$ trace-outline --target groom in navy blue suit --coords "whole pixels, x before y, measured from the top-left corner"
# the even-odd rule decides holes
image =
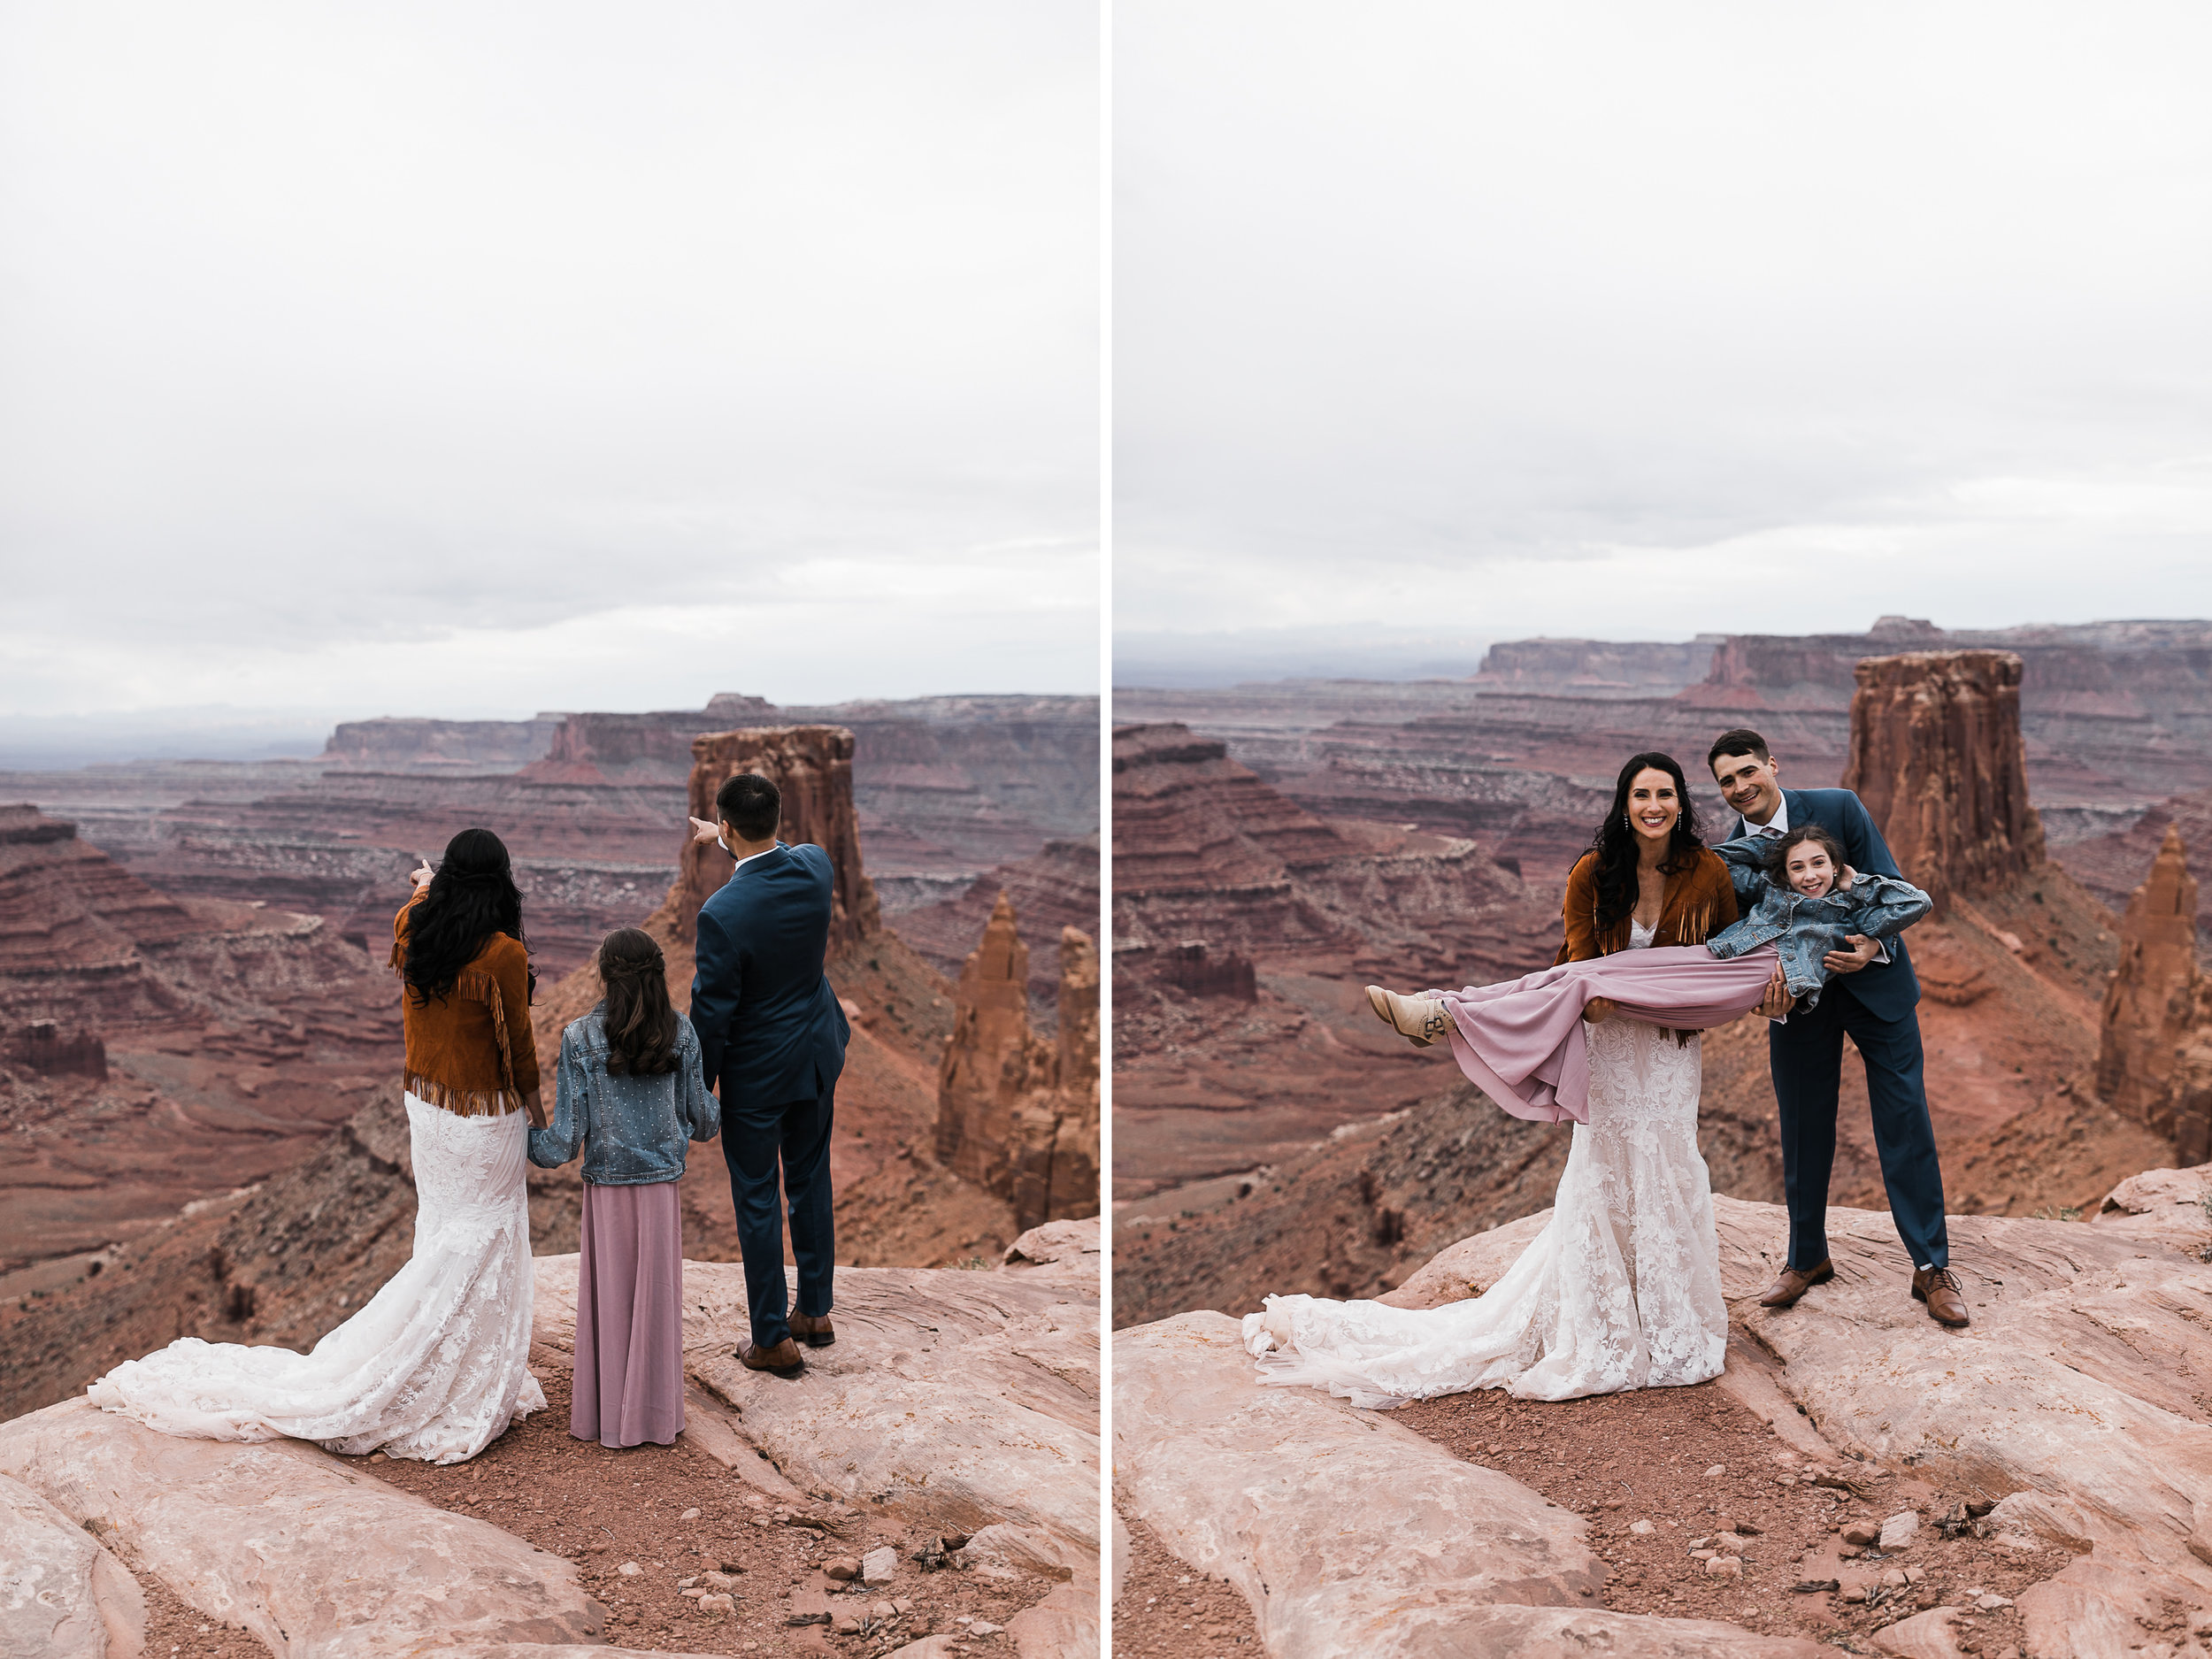
[[[735,870],[699,910],[690,1018],[699,1038],[703,1079],[718,1094],[748,1294],[751,1340],[736,1356],[749,1368],[788,1376],[803,1369],[798,1342],[822,1348],[833,1340],[833,1228],[829,1156],[834,1092],[850,1027],[824,972],[835,878],[829,855],[819,846],[780,841],[780,794],[771,780],[742,773],[724,781],[716,795],[717,823],[692,820],[701,841],[716,840],[737,860]],[[779,1173],[797,1274],[796,1309],[787,1313]]]
[[[1824,963],[1833,976],[1814,1008],[1789,1012],[1770,1026],[1770,1064],[1778,1106],[1790,1242],[1784,1269],[1759,1300],[1765,1307],[1788,1307],[1811,1286],[1832,1278],[1824,1224],[1835,1144],[1843,1040],[1849,1037],[1863,1060],[1874,1135],[1894,1225],[1914,1265],[1912,1293],[1940,1323],[1961,1327],[1970,1322],[1962,1285],[1950,1268],[1939,1165],[1924,1092],[1923,1051],[1916,1010],[1919,989],[1902,937],[1886,942],[1855,935]],[[1847,789],[1784,790],[1765,741],[1755,731],[1738,727],[1715,740],[1708,759],[1724,799],[1740,815],[1730,837],[1783,834],[1800,825],[1816,824],[1838,838],[1854,871],[1896,878],[1901,874],[1877,826],[1855,794]],[[1787,995],[1777,987],[1760,1011],[1773,1018],[1786,1008]]]

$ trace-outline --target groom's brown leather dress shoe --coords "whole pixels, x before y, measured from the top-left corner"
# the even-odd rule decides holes
[[[836,1340],[829,1315],[818,1317],[807,1316],[795,1311],[788,1316],[788,1325],[792,1336],[810,1347],[823,1348],[833,1345]]]
[[[1758,1298],[1760,1305],[1770,1308],[1786,1308],[1793,1305],[1813,1286],[1829,1281],[1835,1277],[1830,1258],[1824,1258],[1816,1266],[1802,1271],[1786,1266],[1777,1279]]]
[[[1948,1267],[1916,1270],[1913,1275],[1911,1294],[1924,1303],[1931,1317],[1948,1326],[1963,1327],[1970,1323],[1961,1280]]]
[[[746,1368],[785,1377],[796,1376],[804,1369],[804,1361],[797,1345],[791,1338],[787,1337],[766,1349],[749,1343],[737,1349],[736,1356]]]

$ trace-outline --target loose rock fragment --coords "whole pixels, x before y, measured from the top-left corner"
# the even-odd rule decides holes
[[[702,1594],[696,1603],[702,1612],[716,1614],[734,1614],[734,1599],[727,1594]]]
[[[862,1560],[860,1575],[863,1581],[871,1585],[888,1583],[895,1577],[897,1563],[897,1552],[887,1545],[865,1553]]]
[[[1876,1543],[1882,1534],[1882,1529],[1871,1522],[1858,1521],[1846,1524],[1839,1534],[1846,1544],[1864,1547]]]
[[[862,1565],[859,1561],[848,1557],[832,1558],[824,1563],[822,1570],[828,1578],[841,1582],[849,1582],[861,1577]]]
[[[1916,1510],[1905,1510],[1889,1517],[1882,1524],[1878,1536],[1879,1546],[1886,1551],[1909,1546],[1918,1530],[1919,1517]]]
[[[1656,1531],[1655,1524],[1647,1519],[1640,1519],[1631,1524],[1628,1530],[1632,1534],[1641,1535],[1648,1535]]]
[[[1741,1578],[1742,1574],[1742,1562],[1738,1556],[1722,1555],[1707,1561],[1704,1571],[1709,1577]]]

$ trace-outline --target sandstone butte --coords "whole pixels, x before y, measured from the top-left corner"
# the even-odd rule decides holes
[[[969,955],[957,986],[954,1026],[940,1069],[935,1153],[941,1164],[1010,1202],[1018,1226],[1026,1227],[1051,1219],[1094,1216],[1099,1210],[1100,1046],[1098,1023],[1099,964],[1092,938],[1071,926],[1061,930],[1057,1032],[1050,1041],[1032,1033],[1028,1014],[1028,949],[1020,938],[1015,908],[1002,892],[978,948]]]
[[[2170,824],[2146,881],[2132,893],[2121,923],[2122,950],[2104,1004],[2096,1077],[2100,1094],[2120,1110],[2174,1141],[2180,1162],[2193,1165],[2212,1159],[2212,984],[2197,963],[2198,884],[2188,869],[2187,850],[2178,824]]]
[[[2044,836],[2029,794],[2020,722],[2021,659],[2008,651],[1916,652],[1864,660],[1856,664],[1850,747],[1841,787],[1856,792],[1882,831],[1902,874],[1931,894],[1941,916],[1955,895],[1979,895],[2044,862]]]
[[[745,1316],[741,1267],[732,1262],[687,1262],[685,1316],[691,1436],[737,1477],[778,1496],[869,1507],[971,1536],[959,1561],[981,1571],[1041,1571],[1062,1584],[1008,1626],[1022,1655],[1088,1655],[1097,1652],[1100,1246],[1094,1179],[1087,1219],[1055,1220],[1020,1234],[995,1272],[883,1266],[840,1268],[840,1343],[815,1356],[804,1379],[768,1389],[728,1358]],[[189,1606],[247,1629],[280,1654],[468,1653],[534,1655],[596,1652],[604,1614],[577,1585],[572,1566],[477,1520],[441,1510],[377,1481],[364,1464],[296,1443],[244,1446],[168,1440],[71,1399],[0,1425],[0,1512],[9,1565],[0,1649],[130,1655],[143,1637],[136,1576],[154,1576]],[[172,1224],[102,1281],[136,1352],[171,1315],[162,1286],[196,1305],[210,1262],[237,1317],[207,1333],[233,1340],[311,1340],[390,1271],[405,1251],[413,1179],[396,1096],[384,1089],[306,1166]],[[850,788],[851,735],[828,727],[719,733],[695,744],[691,796],[703,815],[720,779],[743,767],[774,776],[786,795],[787,837],[823,841],[837,866],[833,974],[864,997],[848,1071],[871,1122],[927,1130],[925,1051],[949,1035],[929,1011],[943,985],[883,926],[861,859]],[[1080,1116],[1085,1064],[1094,1164],[1096,1110],[1095,954],[1064,940],[1064,1002],[1053,1094]],[[729,861],[711,847],[690,855],[666,900],[646,923],[668,949],[672,993],[688,998],[690,918]],[[558,1363],[572,1347],[576,1257],[539,1256],[534,1344]],[[588,967],[548,990],[535,1013],[541,1048],[599,995]],[[88,1300],[73,1328],[58,1312],[48,1335],[95,1341],[104,1321]],[[560,1186],[533,1180],[534,1235],[547,1248],[537,1211]],[[1045,1165],[1072,1186],[1075,1163]]]

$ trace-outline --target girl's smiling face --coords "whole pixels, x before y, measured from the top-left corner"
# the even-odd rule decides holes
[[[1827,850],[1816,841],[1806,841],[1790,846],[1786,857],[1785,873],[1789,885],[1802,895],[1816,897],[1827,895],[1834,885],[1838,873]]]

